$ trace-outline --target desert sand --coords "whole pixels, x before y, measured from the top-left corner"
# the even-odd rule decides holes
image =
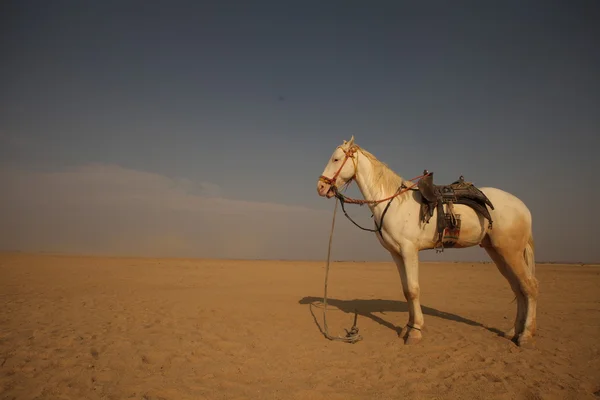
[[[354,309],[358,309],[358,324],[363,340],[355,344],[328,341],[321,333],[324,262],[198,260],[188,259],[155,259],[0,253],[0,399],[15,399],[439,399],[599,399],[600,380],[600,266],[537,265],[540,292],[536,348],[522,349],[498,334],[510,326],[516,313],[511,290],[492,263],[421,263],[421,293],[426,322],[423,342],[414,346],[404,345],[397,335],[408,316],[397,271],[392,263],[333,262],[329,282],[328,326],[334,336],[352,326]]]

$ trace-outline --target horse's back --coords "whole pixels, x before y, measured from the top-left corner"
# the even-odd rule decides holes
[[[507,191],[498,188],[492,187],[483,187],[479,188],[488,198],[492,203],[494,207],[493,211],[497,211],[500,208],[504,208],[508,207],[513,209],[516,212],[527,214],[531,216],[530,210],[524,202],[519,198],[515,195]]]

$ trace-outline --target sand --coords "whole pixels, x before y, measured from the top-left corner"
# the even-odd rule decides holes
[[[354,344],[327,341],[321,333],[324,262],[246,261],[96,257],[0,253],[0,399],[12,399],[452,399],[598,399],[600,387],[600,266],[537,265],[537,274],[541,287],[536,348],[525,350],[497,334],[511,326],[516,311],[511,290],[492,263],[422,263],[421,268],[421,297],[427,325],[422,343],[407,347],[396,335],[408,316],[397,273],[392,263],[333,263],[330,275],[328,324],[332,334],[341,334],[352,325],[354,308],[359,311],[358,324],[363,340]]]

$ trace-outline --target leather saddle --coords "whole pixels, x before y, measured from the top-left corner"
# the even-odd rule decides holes
[[[470,182],[465,182],[463,175],[456,181],[448,185],[435,185],[433,182],[433,172],[429,172],[425,170],[424,177],[419,180],[418,185],[418,189],[423,198],[421,206],[421,218],[423,222],[428,223],[434,212],[437,208],[438,215],[437,222],[437,229],[438,239],[435,247],[444,247],[443,237],[446,229],[453,230],[460,229],[460,221],[454,212],[453,207],[454,204],[462,204],[470,207],[489,221],[489,228],[492,228],[492,219],[487,207],[488,206],[493,210],[494,208],[491,202],[484,193],[476,187]],[[451,240],[445,243],[449,248],[455,243]],[[444,211],[444,204],[446,204],[446,211]]]

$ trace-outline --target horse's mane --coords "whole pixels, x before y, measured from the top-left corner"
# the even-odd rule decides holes
[[[403,178],[396,173],[385,163],[379,160],[372,154],[363,148],[358,147],[359,151],[367,158],[371,161],[373,171],[373,175],[372,177],[374,185],[383,189],[385,193],[393,194],[397,191],[403,182]]]

